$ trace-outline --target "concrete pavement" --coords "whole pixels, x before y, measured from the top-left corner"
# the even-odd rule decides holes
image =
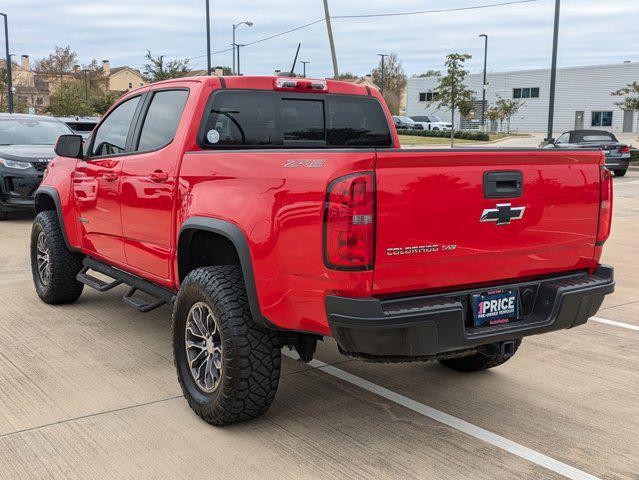
[[[33,291],[28,255],[28,239],[32,217],[21,217],[0,224],[0,479],[33,478],[211,478],[215,479],[346,478],[492,478],[639,478],[639,331],[592,321],[578,329],[525,339],[518,354],[503,367],[473,375],[458,374],[435,364],[383,365],[367,364],[340,356],[332,339],[320,344],[316,358],[325,364],[302,365],[286,356],[278,395],[272,409],[258,421],[223,429],[209,427],[190,411],[178,387],[172,362],[169,308],[142,315],[122,304],[123,286],[103,295],[88,289],[75,305],[53,307],[41,303]],[[615,180],[615,221],[603,260],[616,267],[618,291],[606,300],[599,317],[639,326],[639,257],[636,252],[639,229],[639,172],[629,172],[627,177]]]

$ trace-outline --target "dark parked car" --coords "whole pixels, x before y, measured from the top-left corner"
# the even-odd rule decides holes
[[[564,133],[553,142],[546,147],[549,148],[565,148],[569,149],[580,148],[600,148],[605,151],[606,161],[606,167],[610,170],[614,172],[615,176],[624,176],[627,171],[631,157],[630,146],[620,143],[617,139],[614,134],[606,131],[596,130],[572,130]]]
[[[99,123],[100,117],[89,117],[73,116],[71,117],[58,117],[58,119],[66,124],[77,134],[82,136],[85,141],[98,123]]]
[[[396,129],[420,130],[424,130],[423,129],[422,125],[415,123],[411,118],[403,116],[393,116],[393,121]]]
[[[40,183],[48,163],[54,156],[54,146],[59,136],[66,134],[73,134],[72,130],[64,123],[53,118],[33,115],[13,114],[6,114],[0,113],[0,220],[6,219],[8,212],[23,210],[34,210],[34,194]]]

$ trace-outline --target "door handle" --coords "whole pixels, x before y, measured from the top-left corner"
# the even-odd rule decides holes
[[[106,181],[111,182],[115,181],[118,177],[118,175],[114,172],[107,172],[102,175],[102,176]]]
[[[149,177],[152,181],[157,182],[163,182],[167,181],[169,176],[167,172],[164,172],[160,170],[153,171],[155,172],[150,173]]]

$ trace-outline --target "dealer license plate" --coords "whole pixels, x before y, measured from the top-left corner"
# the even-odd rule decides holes
[[[472,295],[472,305],[475,327],[482,327],[500,325],[516,321],[519,317],[519,293],[517,289],[509,290],[496,290]]]

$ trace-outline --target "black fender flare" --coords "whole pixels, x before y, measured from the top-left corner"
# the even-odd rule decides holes
[[[58,192],[54,187],[48,186],[40,186],[36,191],[34,198],[35,211],[38,213],[45,210],[44,208],[40,209],[39,204],[42,200],[43,197],[49,197],[53,202],[58,219],[65,245],[68,250],[76,252],[81,252],[78,248],[71,246],[67,235],[67,231],[64,222],[61,205],[60,197]]]
[[[180,246],[184,234],[189,231],[206,231],[220,235],[228,239],[234,246],[237,252],[240,262],[244,278],[249,306],[254,320],[259,326],[270,329],[277,328],[272,324],[263,316],[260,308],[250,250],[248,243],[243,231],[236,225],[230,222],[210,217],[195,216],[187,219],[180,228],[177,245],[178,265],[179,268]]]

